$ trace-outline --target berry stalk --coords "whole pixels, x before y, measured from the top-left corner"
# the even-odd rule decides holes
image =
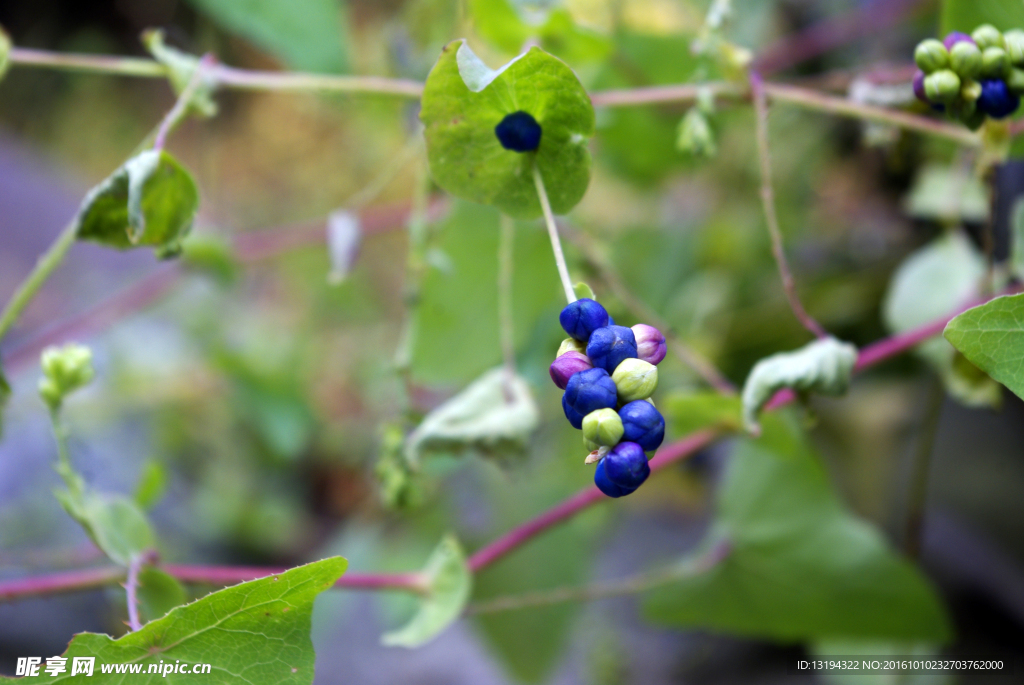
[[[539,167],[534,162],[532,170],[536,188],[548,231],[556,264],[568,303],[575,302],[577,298],[569,275],[555,221]]]

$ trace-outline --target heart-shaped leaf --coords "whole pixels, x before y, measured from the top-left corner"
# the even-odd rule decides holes
[[[719,496],[716,519],[708,543],[728,546],[728,553],[706,572],[684,576],[669,586],[653,591],[645,603],[646,614],[660,623],[791,642],[830,638],[857,638],[947,641],[951,633],[949,619],[934,589],[912,564],[894,554],[876,529],[846,512],[833,491],[826,473],[791,416],[781,415],[778,421],[765,422],[764,436],[758,440],[746,439],[739,444],[730,461]]]
[[[949,322],[944,331],[944,337],[974,364],[1020,397],[1024,397],[1024,309],[1024,293],[1012,296],[998,297],[985,304],[962,313]]]
[[[147,150],[132,158],[88,194],[81,205],[77,218],[77,237],[120,249],[147,246],[154,247],[160,258],[176,256],[181,250],[182,241],[191,229],[198,206],[198,190],[191,176],[174,157],[164,151]]]
[[[590,154],[586,144],[594,132],[594,112],[589,97],[569,66],[535,46],[496,71],[489,68],[473,53],[464,39],[447,44],[425,83],[420,117],[424,125],[431,173],[437,183],[451,194],[475,202],[493,205],[511,217],[527,219],[542,215],[533,175],[534,164],[541,172],[554,213],[566,213],[581,200],[589,183]],[[539,145],[534,151],[519,152],[503,147],[494,130],[506,117],[517,112],[526,112],[542,127]]]

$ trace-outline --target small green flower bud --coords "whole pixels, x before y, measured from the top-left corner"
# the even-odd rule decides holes
[[[584,417],[582,429],[585,440],[588,440],[599,445],[612,447],[618,444],[624,434],[624,429],[621,419],[616,411],[609,408],[592,411]]]
[[[1005,49],[1010,62],[1013,66],[1020,67],[1024,66],[1024,30],[1016,29],[1004,33],[1005,45]]]
[[[981,84],[975,80],[964,79],[962,82],[960,94],[961,98],[967,101],[972,102],[976,101],[981,94],[982,90]]]
[[[1004,49],[997,47],[988,47],[982,53],[982,66],[981,70],[982,76],[989,78],[1001,78],[1006,74],[1010,67],[1010,62]]]
[[[981,75],[982,61],[982,53],[980,49],[972,43],[966,41],[962,41],[955,44],[950,51],[950,63],[951,69],[963,79],[973,79]]]
[[[717,146],[713,132],[706,118],[698,107],[692,107],[679,123],[676,146],[682,152],[696,156],[711,158],[717,153]]]
[[[996,47],[1003,48],[1005,44],[1003,34],[998,29],[991,25],[987,24],[979,25],[972,33],[971,36],[980,49],[984,50],[990,47]]]
[[[601,445],[596,442],[589,440],[584,436],[583,441],[584,446],[589,452],[593,452],[599,449]]]
[[[625,360],[617,367],[612,375],[612,379],[615,383],[619,402],[624,404],[636,400],[647,399],[652,395],[658,384],[658,370],[654,365],[638,359],[633,358]]]
[[[929,99],[934,102],[951,103],[958,97],[960,89],[960,79],[957,74],[950,70],[940,70],[928,75],[925,79],[925,91]]]
[[[568,338],[563,340],[556,354],[556,358],[561,356],[567,352],[571,351],[575,351],[585,355],[586,353],[586,342],[577,340],[573,338]]]
[[[949,65],[949,53],[941,41],[934,39],[927,39],[918,44],[914,52],[914,59],[918,66],[927,74],[929,74],[940,69],[946,69]]]
[[[39,383],[39,393],[50,409],[55,412],[60,406],[64,397],[75,390],[88,384],[94,376],[91,350],[86,346],[70,343],[61,348],[53,346],[46,348],[41,355],[41,362],[43,377]]]
[[[1024,70],[1016,68],[1012,68],[1006,80],[1007,86],[1011,92],[1017,95],[1024,94]]]
[[[4,30],[0,26],[0,79],[2,79],[8,67],[8,62],[10,50],[12,46],[10,39]]]

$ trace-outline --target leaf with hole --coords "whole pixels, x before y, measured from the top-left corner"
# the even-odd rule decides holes
[[[779,421],[766,422],[763,438],[742,440],[730,459],[719,494],[714,523],[706,544],[728,544],[728,554],[705,572],[678,580],[649,594],[644,604],[646,614],[659,624],[789,642],[831,638],[869,638],[948,642],[952,630],[944,607],[930,583],[911,563],[895,554],[875,528],[846,511],[830,485],[827,474],[791,415],[782,413]]]
[[[401,628],[382,635],[382,643],[387,646],[418,647],[429,642],[459,617],[469,598],[472,584],[472,574],[467,565],[462,549],[455,537],[450,535],[445,537],[434,551],[421,573],[425,581],[426,594],[420,599],[418,609],[408,623]]]
[[[312,607],[316,595],[333,586],[348,564],[342,557],[333,557],[218,591],[189,604],[175,608],[166,615],[118,639],[95,633],[80,633],[73,638],[63,656],[68,658],[68,670],[61,675],[36,677],[32,681],[42,683],[76,683],[115,682],[115,678],[103,679],[100,673],[100,664],[139,664],[142,672],[130,681],[144,685],[161,683],[214,682],[226,685],[251,685],[255,683],[274,683],[278,685],[310,685],[313,681],[315,656],[310,636]],[[159,668],[179,664],[211,664],[211,671],[204,677],[190,672],[165,674]],[[93,657],[95,674],[70,676],[73,657]],[[124,676],[116,676],[116,682],[126,681]]]
[[[449,193],[474,202],[493,205],[509,216],[528,220],[542,215],[533,175],[534,164],[540,170],[554,213],[566,214],[582,199],[589,182],[590,155],[587,144],[594,131],[594,112],[589,97],[572,70],[561,61],[535,46],[497,70],[490,69],[475,55],[463,39],[448,44],[426,80],[420,117],[424,124],[431,173],[436,182]],[[541,127],[539,146],[534,151],[520,152],[502,147],[495,130],[509,114],[528,113]]]
[[[1020,397],[1024,397],[1024,294],[999,297],[987,303],[962,313],[949,322],[944,331],[943,336],[971,362]]]
[[[198,191],[192,177],[173,156],[164,151],[148,150],[135,156],[87,194],[75,219],[78,239],[94,241],[113,248],[153,247],[160,258],[172,257],[180,253],[183,239],[188,235],[198,208]]]

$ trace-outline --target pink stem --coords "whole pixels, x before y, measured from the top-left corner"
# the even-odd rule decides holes
[[[162,564],[161,569],[183,582],[210,584],[215,585],[232,584],[283,573],[289,569],[282,567],[258,567],[212,566],[171,564]],[[377,590],[388,589],[418,591],[422,585],[419,575],[415,573],[391,574],[369,574],[347,573],[335,583],[335,588]]]
[[[596,486],[590,486],[580,491],[566,500],[480,549],[469,558],[468,565],[471,571],[475,573],[492,564],[542,532],[566,520],[586,508],[607,498]],[[657,463],[652,466],[652,472],[662,469],[696,452],[711,442],[718,436],[717,432],[710,430],[703,430],[694,433],[661,449],[656,456]]]
[[[43,596],[64,592],[102,587],[121,580],[125,577],[125,569],[117,567],[102,567],[62,572],[0,582],[0,601],[6,602],[15,599]]]
[[[141,565],[145,562],[141,556],[133,559],[129,566],[127,580],[125,586],[127,598],[127,606],[129,617],[129,627],[132,633],[141,629],[141,624],[139,616],[137,591],[139,585],[138,580],[138,576]]]

